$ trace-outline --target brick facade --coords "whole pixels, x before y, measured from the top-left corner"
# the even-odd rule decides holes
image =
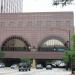
[[[46,60],[50,55],[52,56],[51,52],[47,52],[49,53],[46,52],[47,58],[46,56],[46,58],[43,56],[42,57],[42,53],[44,56],[45,53],[42,52],[41,54],[39,52],[37,53],[38,48],[41,42],[42,42],[46,39],[49,39],[51,37],[56,37],[56,39],[61,40],[64,44],[67,41],[69,41],[69,32],[70,30],[70,35],[72,35],[74,31],[73,18],[73,12],[40,12],[36,13],[20,13],[16,14],[18,13],[14,14],[13,13],[9,14],[0,14],[0,47],[6,39],[12,36],[20,36],[25,40],[27,41],[30,46],[31,44],[32,50],[31,48],[31,52],[28,52],[28,55],[25,51],[25,55],[24,52],[17,53],[19,52],[17,52],[13,53],[15,54],[15,57],[19,57],[23,54],[23,56],[26,55],[26,56],[30,56],[34,57],[33,56],[37,59],[37,58],[44,59],[44,57]],[[51,58],[55,58],[57,56],[56,60],[58,58],[60,59],[63,55],[63,53],[59,52],[58,52],[55,54],[57,55]],[[10,52],[6,52],[6,56],[7,58],[10,57],[14,58],[14,55],[13,56],[11,50]],[[41,57],[36,57],[36,56],[40,56]],[[34,46],[35,48],[34,50],[33,48]],[[22,54],[20,56],[20,53]],[[60,57],[60,58],[58,57],[59,55]],[[35,55],[36,54],[38,55]]]

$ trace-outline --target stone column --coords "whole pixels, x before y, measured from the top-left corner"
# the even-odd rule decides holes
[[[33,59],[32,66],[32,68],[36,68],[36,61],[37,60]]]

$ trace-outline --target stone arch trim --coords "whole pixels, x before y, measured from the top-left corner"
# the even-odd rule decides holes
[[[60,41],[64,44],[65,44],[65,40],[61,37],[55,36],[49,36],[47,37],[42,40],[41,41],[38,45],[38,48],[46,41],[50,39],[55,39]]]
[[[28,49],[30,45],[28,41],[21,36],[15,35],[13,35],[9,37],[4,40],[1,45],[1,50],[3,46],[4,45],[9,41],[12,39],[17,39],[23,42],[27,47]]]

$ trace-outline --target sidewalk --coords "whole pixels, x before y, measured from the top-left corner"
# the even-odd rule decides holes
[[[19,70],[15,69],[12,69],[8,67],[4,68],[0,68],[0,74],[5,73],[17,72]]]

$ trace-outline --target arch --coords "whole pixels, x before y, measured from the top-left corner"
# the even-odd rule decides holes
[[[64,51],[65,49],[65,44],[64,46],[65,41],[61,38],[56,36],[50,36],[46,38],[41,41],[38,47],[38,51]]]
[[[6,51],[12,51],[10,50],[17,51],[30,51],[29,46],[31,45],[25,40],[23,40],[25,39],[20,36],[13,35],[15,36],[12,36],[8,38],[3,42],[1,46],[1,50]]]

